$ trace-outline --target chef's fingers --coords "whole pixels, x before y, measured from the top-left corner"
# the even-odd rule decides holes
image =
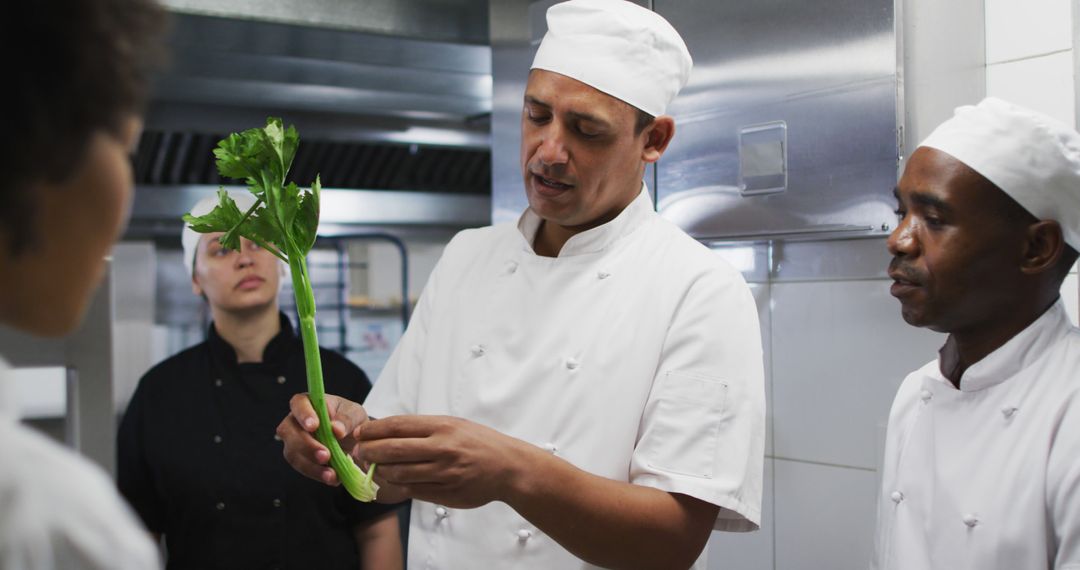
[[[325,399],[328,414],[331,419],[331,426],[334,436],[339,440],[344,438],[367,420],[367,414],[361,405],[341,397],[326,394]],[[306,431],[314,433],[319,425],[319,418],[312,405],[308,394],[295,394],[290,400],[290,413]]]
[[[357,457],[367,463],[374,463],[380,465],[402,463],[409,463],[424,462],[442,459],[445,455],[443,451],[433,446],[430,440],[425,438],[392,438],[370,441],[365,439],[356,445]]]
[[[366,422],[357,432],[357,440],[367,441],[390,438],[420,438],[427,437],[440,430],[449,426],[454,418],[439,416],[409,415],[398,415]]]
[[[326,395],[325,399],[329,416],[331,418],[333,431],[336,438],[341,439],[352,433],[359,426],[369,420],[365,409],[359,404],[347,399],[332,395]]]
[[[444,484],[445,476],[441,467],[434,463],[404,463],[392,465],[382,464],[377,466],[375,479],[381,488],[384,483],[394,486],[422,484]]]
[[[314,433],[318,427],[319,423],[318,417],[306,393],[301,393],[293,396],[290,400],[290,416],[307,432]]]
[[[330,458],[330,452],[310,434],[304,430],[291,414],[285,418],[279,425],[276,431],[277,437],[283,442],[283,456],[290,465],[301,474],[329,485],[335,485],[339,484],[336,474],[327,465]]]

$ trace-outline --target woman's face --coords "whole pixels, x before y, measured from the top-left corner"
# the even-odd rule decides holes
[[[192,282],[193,292],[197,295],[204,295],[213,309],[234,312],[261,311],[277,302],[282,264],[272,253],[242,237],[240,251],[225,249],[219,242],[222,233],[209,233],[201,236],[196,253]]]
[[[81,162],[68,179],[60,183],[39,182],[33,189],[35,207],[31,245],[16,256],[9,254],[5,246],[0,252],[0,321],[23,331],[43,336],[60,336],[73,330],[80,322],[89,300],[104,274],[105,257],[121,234],[129,215],[132,196],[132,172],[129,156],[138,140],[143,123],[135,116],[129,116],[123,123],[119,133],[100,131],[92,136]]]

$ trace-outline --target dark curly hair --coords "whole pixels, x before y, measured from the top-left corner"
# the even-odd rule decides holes
[[[4,119],[4,148],[0,156],[0,231],[7,235],[12,255],[17,255],[33,243],[34,185],[41,182],[62,182],[72,175],[83,159],[92,136],[101,131],[118,134],[125,117],[141,113],[147,96],[150,71],[164,61],[165,11],[152,0],[33,0],[11,2],[0,22],[0,71],[7,79],[4,89],[12,103]]]

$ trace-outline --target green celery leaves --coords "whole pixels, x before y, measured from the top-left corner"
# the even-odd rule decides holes
[[[374,501],[378,486],[372,481],[375,465],[365,474],[342,449],[332,433],[326,405],[315,323],[315,302],[305,258],[315,243],[319,220],[321,183],[318,176],[307,192],[286,179],[299,145],[299,134],[293,126],[284,129],[281,119],[270,117],[263,128],[250,129],[229,135],[213,150],[218,170],[223,177],[245,180],[248,190],[258,199],[248,211],[241,211],[223,188],[218,190],[219,204],[208,214],[198,217],[187,214],[182,217],[194,231],[202,233],[225,232],[219,242],[229,249],[240,250],[242,237],[254,242],[288,264],[291,273],[304,347],[309,397],[321,421],[315,437],[331,451],[331,464],[345,488],[357,501]]]

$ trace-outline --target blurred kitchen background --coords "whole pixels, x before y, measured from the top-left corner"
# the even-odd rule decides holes
[[[766,357],[769,409],[763,530],[747,535],[715,534],[710,544],[710,569],[842,570],[868,567],[885,424],[893,393],[906,373],[934,357],[942,337],[906,326],[887,288],[885,238],[895,223],[892,190],[905,155],[956,106],[996,95],[1076,124],[1074,13],[1080,0],[641,0],[679,28],[696,60],[691,82],[671,107],[679,129],[670,150],[646,178],[660,211],[742,270],[758,299]],[[171,67],[159,77],[134,162],[137,187],[131,222],[82,330],[66,341],[44,342],[0,329],[0,338],[19,373],[19,399],[24,419],[112,469],[114,426],[139,378],[151,365],[204,338],[209,316],[181,266],[179,215],[225,182],[215,172],[210,149],[228,132],[261,125],[267,115],[281,116],[302,134],[291,178],[306,187],[320,173],[325,190],[319,242],[309,261],[316,289],[320,342],[354,360],[375,379],[400,337],[410,311],[445,243],[460,229],[515,219],[525,205],[518,159],[520,101],[533,50],[545,31],[543,15],[551,0],[307,0],[166,0],[173,14]],[[1061,292],[1075,323],[1079,293],[1075,268]],[[286,283],[281,303],[292,312],[291,290]]]

